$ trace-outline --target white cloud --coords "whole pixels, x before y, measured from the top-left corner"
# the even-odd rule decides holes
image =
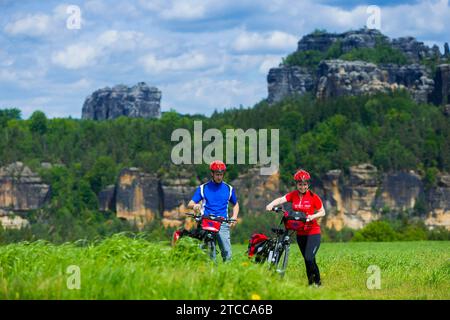
[[[133,51],[139,48],[149,48],[156,47],[160,44],[155,40],[146,37],[143,33],[132,31],[127,31],[107,30],[99,35],[91,41],[87,42],[87,41],[69,45],[65,48],[52,54],[52,62],[57,65],[61,66],[68,69],[78,69],[90,66],[98,62],[98,58],[106,58],[116,52]]]
[[[16,19],[6,24],[4,30],[8,34],[14,36],[20,35],[34,37],[53,36],[66,29],[66,21],[70,16],[67,10],[69,4],[60,4],[54,7],[51,14],[37,13],[31,14],[31,13],[19,15]],[[81,22],[83,25],[83,20],[81,15]]]
[[[208,1],[202,0],[187,0],[189,1],[183,0],[185,1],[176,1],[172,2],[171,6],[167,8],[161,12],[161,16],[166,19],[196,19],[204,17],[206,10],[206,2]]]
[[[239,35],[233,44],[233,48],[237,51],[241,52],[256,51],[276,51],[295,50],[296,46],[298,40],[296,36],[284,32],[276,31],[272,31],[274,32],[264,33],[265,34],[244,32]]]
[[[446,33],[449,29],[450,15],[449,0],[440,0],[438,1],[423,1],[418,3],[401,5],[391,7],[381,8],[381,30],[398,36],[414,35],[415,37],[419,37],[423,35]]]
[[[262,63],[260,64],[259,68],[259,72],[263,74],[267,74],[271,68],[278,67],[281,61],[282,60],[280,56],[272,56],[264,59]]]
[[[203,53],[199,52],[190,52],[175,57],[167,58],[158,58],[153,54],[149,54],[141,58],[140,60],[144,67],[147,72],[151,73],[172,72],[183,71],[205,69],[205,68],[213,66],[213,61],[209,60]]]
[[[101,53],[101,49],[92,45],[82,44],[74,44],[67,47],[62,51],[57,52],[52,55],[52,62],[57,65],[61,66],[68,69],[77,69],[89,66],[94,64]]]
[[[160,41],[146,37],[145,33],[133,31],[128,31],[108,30],[99,35],[96,41],[100,47],[105,48],[112,49],[118,51],[133,51],[139,48],[154,48],[160,45]]]
[[[175,83],[160,87],[163,91],[162,108],[166,110],[173,108],[182,113],[193,113],[200,112],[206,114],[211,114],[215,109],[220,110],[226,108],[239,107],[240,104],[247,106],[252,105],[257,101],[262,98],[265,93],[265,84],[258,82],[249,82],[236,79],[227,79],[219,80],[212,78],[207,78],[203,77],[182,83]]]
[[[150,1],[140,0],[139,3],[144,9],[154,12],[158,16],[163,19],[168,20],[193,20],[203,18],[207,16],[207,14],[215,4],[214,5],[214,1],[206,0],[158,0]]]
[[[39,36],[47,34],[51,31],[51,20],[50,16],[42,14],[35,14],[33,15],[29,14],[24,17],[13,22],[6,24],[5,28],[5,32],[11,35],[18,35]]]
[[[15,59],[8,54],[5,50],[0,49],[0,67],[7,67],[12,66],[15,60]]]

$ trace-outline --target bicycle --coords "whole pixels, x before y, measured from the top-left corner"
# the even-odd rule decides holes
[[[283,277],[285,273],[288,263],[290,247],[290,241],[292,234],[296,232],[301,226],[300,222],[306,223],[306,215],[302,212],[289,212],[280,207],[275,207],[271,210],[278,213],[282,211],[283,215],[278,228],[270,228],[275,233],[276,237],[268,240],[268,244],[266,248],[267,252],[267,260],[270,270],[274,270]],[[284,225],[284,228],[280,228],[281,225]]]
[[[213,215],[204,216],[202,215],[197,215],[193,213],[184,213],[188,216],[194,219],[197,223],[197,227],[191,231],[183,228],[176,230],[173,235],[172,240],[173,247],[179,239],[184,236],[188,236],[199,240],[203,243],[200,244],[201,249],[205,249],[211,258],[215,259],[216,248],[216,244],[217,236],[220,230],[222,223],[229,223],[234,222],[237,220],[232,218],[228,219],[221,217],[217,217]]]

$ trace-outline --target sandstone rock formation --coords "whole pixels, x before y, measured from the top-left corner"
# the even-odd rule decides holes
[[[186,217],[184,213],[192,211],[186,208],[189,201],[190,201],[195,191],[196,187],[191,185],[190,180],[187,175],[183,177],[173,179],[167,178],[163,178],[161,182],[162,192],[162,222],[165,227],[177,227],[181,226]],[[197,185],[201,183],[198,181]]]
[[[29,225],[29,221],[15,214],[11,211],[7,211],[3,210],[0,209],[0,226],[5,229],[20,229],[28,226]]]
[[[21,162],[16,162],[0,168],[0,208],[1,224],[6,228],[19,228],[28,224],[28,221],[14,214],[36,209],[43,206],[50,196],[50,186],[42,182],[42,180],[39,175],[33,172]]]
[[[248,172],[240,175],[235,180],[231,181],[231,185],[235,188],[236,193],[238,197],[240,206],[250,214],[259,214],[265,212],[266,205],[276,198],[280,196],[280,181],[278,172],[269,176],[260,174],[259,168],[249,169]]]
[[[272,102],[277,102],[281,100],[286,96],[290,96],[295,94],[302,95],[308,92],[314,91],[315,81],[313,74],[306,68],[295,66],[290,67],[278,68],[271,68],[267,78],[269,95],[268,100]]]
[[[444,174],[440,179],[439,186],[430,190],[425,190],[421,177],[415,171],[405,172],[381,173],[372,164],[361,164],[350,168],[349,177],[344,177],[340,170],[333,170],[327,173],[323,180],[323,190],[318,190],[319,193],[323,193],[325,206],[329,214],[325,220],[325,226],[339,230],[345,226],[351,228],[358,229],[370,222],[380,218],[385,210],[397,212],[414,209],[419,199],[427,199],[430,204],[428,213],[426,213],[425,222],[429,227],[443,226],[450,230],[450,176]]]
[[[133,221],[140,229],[148,222],[153,220],[159,211],[160,206],[159,185],[158,180],[155,176],[143,172],[137,168],[125,168],[120,172],[115,190],[115,205],[117,217]]]
[[[0,168],[0,208],[17,211],[26,211],[40,208],[50,195],[50,186],[43,183],[39,175],[33,172],[21,162],[16,162]]]
[[[96,91],[85,100],[82,110],[82,119],[104,120],[109,119],[113,119],[121,116],[125,116],[134,118],[138,117],[147,118],[160,117],[161,113],[160,109],[161,91],[154,87],[150,87],[142,81],[136,85],[130,88],[123,85],[118,85],[111,88],[107,87]]]
[[[431,96],[431,100],[437,105],[445,105],[450,103],[450,64],[443,64],[438,66],[436,71],[435,78],[435,89]]]
[[[313,189],[322,197],[328,215],[323,220],[322,225],[339,230],[345,227],[356,229],[361,228],[370,222],[381,218],[386,211],[393,212],[413,210],[421,198],[429,204],[423,218],[429,227],[442,226],[450,229],[450,175],[441,175],[436,187],[426,190],[420,176],[415,171],[382,173],[372,164],[361,164],[349,167],[349,173],[345,174],[339,170],[332,170],[318,180],[322,183]],[[116,208],[118,216],[134,222],[141,228],[157,216],[165,227],[177,227],[183,224],[192,227],[192,221],[185,219],[183,213],[188,212],[186,206],[195,191],[188,174],[175,178],[157,178],[152,175],[146,174],[135,168],[123,169],[116,186],[107,188],[100,198],[105,200],[101,204],[101,208]],[[230,182],[234,187],[238,196],[241,208],[248,214],[259,214],[264,211],[267,204],[274,199],[286,193],[280,181],[278,173],[268,176],[259,175],[259,169],[252,169]],[[196,186],[201,182],[196,181]],[[112,192],[117,194],[108,195]]]
[[[364,28],[359,30],[346,32],[341,34],[323,33],[313,33],[305,36],[299,41],[297,52],[314,50],[324,53],[334,44],[339,42],[341,53],[347,53],[356,48],[374,48],[379,42],[401,51],[409,59],[409,64],[403,66],[392,64],[382,64],[378,65],[362,61],[322,60],[317,69],[284,65],[270,69],[267,79],[268,85],[268,103],[275,103],[290,95],[302,95],[308,92],[319,98],[327,98],[348,95],[370,94],[381,91],[385,92],[402,88],[408,90],[415,101],[419,103],[431,102],[441,106],[448,103],[450,75],[450,64],[438,66],[436,73],[432,74],[431,70],[420,63],[424,60],[438,61],[448,58],[448,53],[441,54],[437,45],[431,48],[411,37],[407,37],[391,40],[378,31]]]
[[[184,213],[189,212],[186,206],[195,191],[195,186],[191,185],[190,178],[187,173],[181,173],[178,178],[163,177],[159,178],[155,175],[146,173],[137,168],[125,168],[120,173],[115,185],[108,186],[98,194],[100,211],[115,211],[117,216],[136,224],[139,229],[143,228],[145,224],[152,221],[156,218],[160,218],[164,227],[177,227],[181,225],[185,218]]]
[[[309,34],[304,36],[298,43],[298,47],[297,51],[305,51],[314,50],[324,52],[328,50],[332,45],[338,41],[341,43],[342,52],[347,53],[353,49],[362,48],[374,48],[378,41],[385,42],[389,42],[388,37],[384,36],[379,30],[363,28],[362,29],[345,32],[340,34],[323,32]]]

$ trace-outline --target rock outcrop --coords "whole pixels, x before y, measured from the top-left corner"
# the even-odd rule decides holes
[[[450,75],[449,74],[450,64],[438,66],[436,73],[432,74],[431,70],[424,65],[419,64],[423,61],[443,61],[449,57],[448,53],[441,54],[437,46],[429,47],[412,37],[405,37],[391,40],[378,31],[364,28],[359,30],[336,34],[322,32],[305,35],[298,43],[298,52],[313,51],[327,52],[334,44],[339,44],[339,50],[343,54],[359,48],[374,48],[378,44],[384,44],[402,52],[407,59],[409,64],[404,65],[388,64],[375,64],[362,61],[322,60],[317,68],[309,68],[285,65],[270,69],[267,79],[268,85],[268,102],[273,103],[277,102],[288,96],[309,93],[318,98],[329,98],[346,95],[357,95],[391,91],[398,89],[406,89],[417,103],[424,103],[431,102],[441,106],[448,103]]]
[[[412,62],[417,63],[424,59],[429,59],[440,58],[441,54],[438,47],[434,46],[431,48],[427,46],[422,42],[417,41],[414,37],[402,37],[397,39],[393,39],[391,43],[394,48],[398,49],[406,55]]]
[[[159,212],[160,207],[159,184],[156,176],[143,172],[137,168],[125,168],[120,172],[115,190],[115,205],[117,217],[133,221],[140,229],[148,222],[153,220]]]
[[[269,73],[267,78],[269,95],[268,100],[272,102],[277,102],[281,100],[286,96],[290,96],[295,94],[302,95],[308,92],[314,91],[315,81],[313,74],[306,68],[295,66],[290,67],[280,68],[272,68]]]
[[[427,76],[427,72],[424,66],[416,64],[404,66],[399,66],[391,64],[382,65],[378,66],[372,63],[360,61],[326,60],[319,64],[317,75],[318,80],[316,94],[317,98],[322,99],[350,95],[372,94],[378,92],[387,92],[397,89],[405,89],[409,91],[414,99],[420,103],[426,103],[434,87],[434,81]],[[296,81],[285,81],[281,83],[277,82],[269,83],[269,100],[278,101],[284,96],[294,93],[301,94],[310,91],[303,86],[299,86]],[[289,93],[285,90],[280,90],[275,85],[289,86]],[[272,73],[282,73],[283,68],[271,69]],[[310,83],[308,88],[313,88],[314,84]],[[302,74],[308,74],[308,70],[304,70]],[[314,77],[309,74],[310,80]]]
[[[325,52],[334,44],[339,41],[341,45],[341,49],[344,54],[354,49],[361,48],[374,48],[377,42],[389,43],[389,38],[385,36],[379,31],[375,29],[371,29],[363,28],[364,29],[350,31],[339,34],[323,32],[317,32],[306,35],[299,40],[297,51],[312,51],[310,50]]]
[[[372,164],[363,164],[350,167],[349,176],[344,176],[340,170],[333,170],[327,173],[323,179],[323,190],[317,192],[323,194],[325,207],[329,213],[325,220],[325,226],[339,230],[345,227],[359,229],[371,221],[379,219],[386,211],[395,212],[414,210],[421,199],[426,199],[429,205],[424,217],[426,224],[430,227],[443,226],[450,230],[450,176],[442,175],[438,186],[427,191],[420,176],[413,171],[405,172],[381,173]]]
[[[428,226],[432,227],[439,226],[444,226],[448,229],[450,229],[450,174],[441,174],[438,178],[437,186],[433,187],[427,194],[427,202],[429,205],[429,211],[425,222]]]
[[[5,229],[20,229],[28,226],[29,225],[29,221],[15,214],[11,211],[7,211],[3,210],[0,209],[0,227],[4,228]]]
[[[181,225],[185,218],[184,213],[188,212],[187,205],[195,190],[196,186],[191,185],[189,174],[182,174],[177,178],[164,177],[160,178],[155,175],[146,173],[138,168],[125,168],[120,173],[115,185],[110,185],[98,194],[100,211],[115,211],[118,217],[129,221],[135,224],[140,229],[150,222],[157,218],[161,219],[162,223],[165,227],[177,227]]]
[[[230,183],[234,187],[239,200],[240,207],[250,214],[259,214],[266,211],[265,210],[266,205],[276,198],[280,196],[280,183],[279,174],[277,173],[270,175],[260,175],[260,171],[257,167],[256,169],[251,169],[246,173],[239,176]]]
[[[313,188],[322,197],[327,213],[322,225],[339,230],[345,227],[358,229],[373,221],[378,219],[388,212],[394,214],[403,211],[414,211],[421,200],[427,202],[422,217],[429,227],[442,226],[450,229],[450,175],[440,175],[437,186],[430,189],[425,188],[421,176],[413,171],[384,173],[378,171],[376,167],[370,164],[360,164],[349,168],[349,173],[345,174],[339,170],[332,170],[318,180],[322,184]],[[134,222],[141,228],[157,216],[165,227],[177,227],[183,224],[190,226],[183,213],[189,212],[186,207],[196,188],[190,181],[188,174],[175,178],[166,177],[159,179],[152,175],[146,174],[135,168],[122,170],[116,186],[107,188],[100,196],[102,208],[116,208],[117,216]],[[248,214],[259,214],[264,211],[267,204],[274,199],[286,193],[277,172],[270,176],[259,175],[259,169],[252,169],[230,182],[235,189],[242,209]],[[201,183],[196,181],[196,185]]]
[[[42,182],[42,180],[39,175],[33,172],[21,162],[16,162],[7,166],[0,168],[0,209],[19,211],[27,211],[37,209],[43,206],[43,205],[50,195],[50,186]]]
[[[435,78],[435,90],[431,95],[431,99],[435,105],[446,105],[450,103],[450,64],[443,64],[438,66],[436,71]]]
[[[27,211],[37,209],[43,206],[50,196],[50,186],[44,183],[40,177],[21,162],[16,162],[0,168],[0,223],[5,228],[19,228],[28,225],[28,221],[17,215],[18,212],[22,214]]]
[[[96,91],[86,98],[82,110],[82,119],[102,120],[113,119],[121,116],[125,116],[135,118],[139,117],[148,118],[160,117],[161,113],[160,109],[161,91],[154,87],[150,87],[142,81],[131,88],[124,85],[118,85],[111,88],[107,87]]]

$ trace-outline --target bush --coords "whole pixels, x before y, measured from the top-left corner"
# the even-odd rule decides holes
[[[450,239],[450,231],[445,228],[446,227],[440,226],[438,227],[436,227],[431,230],[428,230],[427,235],[428,240],[432,240],[449,241]]]
[[[370,223],[360,230],[356,232],[354,237],[353,237],[352,241],[373,241],[377,242],[382,241],[394,241],[398,239],[396,233],[389,223],[385,221],[375,221]]]

